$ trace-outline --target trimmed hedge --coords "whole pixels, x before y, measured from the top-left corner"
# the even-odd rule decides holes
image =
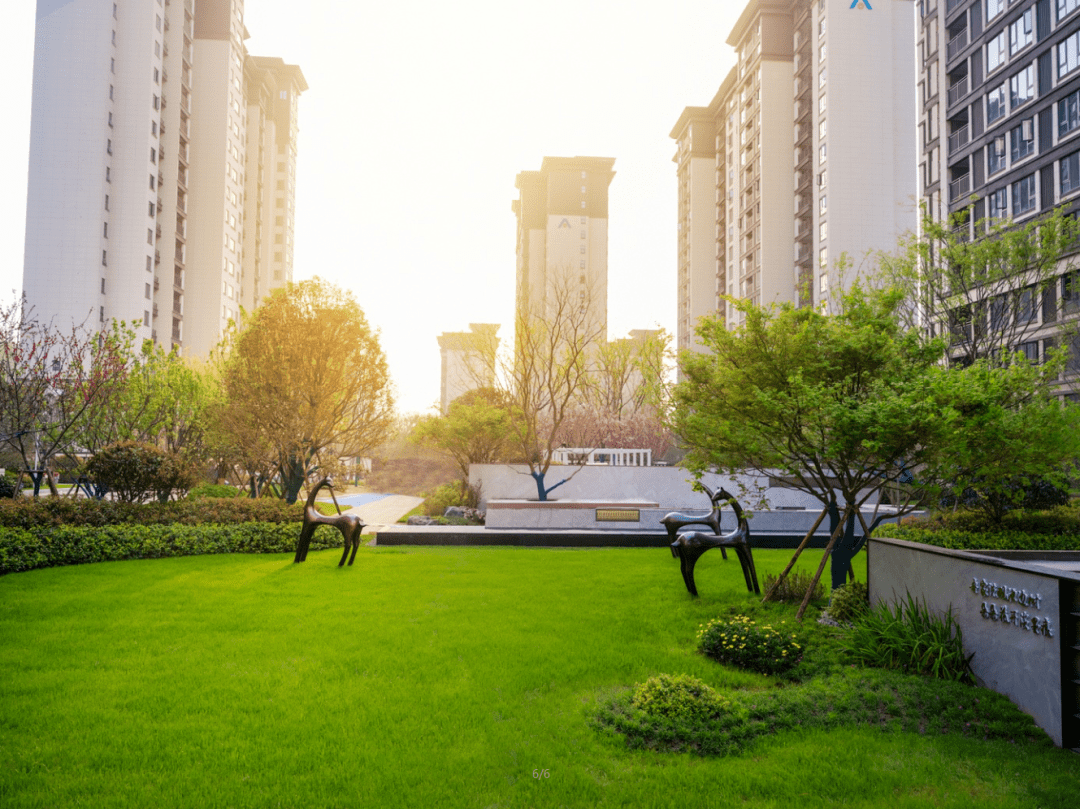
[[[51,498],[21,498],[11,501],[0,501],[0,527],[32,530],[40,527],[130,525],[181,525],[261,523],[300,523],[303,519],[303,504],[290,505],[279,499],[221,498],[204,498],[165,503],[128,504],[107,500]]]
[[[95,527],[65,525],[30,528],[0,528],[0,574],[57,566],[105,561],[157,558],[216,553],[293,553],[299,538],[300,525],[295,522],[250,522],[242,524],[164,525],[117,524]],[[310,549],[319,550],[343,546],[342,535],[331,527],[323,526],[315,532]]]
[[[1080,550],[1080,536],[1067,534],[1059,535],[1026,533],[1021,531],[975,532],[952,530],[929,530],[913,526],[902,526],[882,533],[881,535],[929,545],[958,550],[1021,550],[1044,551],[1071,551]]]
[[[951,549],[966,550],[1030,550],[1039,551],[1080,550],[1080,510],[1074,502],[1070,504],[1037,511],[1019,510],[1006,513],[1000,525],[995,525],[980,511],[937,512],[925,518],[905,520],[901,526],[888,526],[878,531],[880,535]]]

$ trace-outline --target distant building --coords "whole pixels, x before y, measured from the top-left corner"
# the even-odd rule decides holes
[[[440,412],[445,415],[451,402],[466,392],[477,388],[495,385],[495,361],[499,340],[497,336],[498,324],[469,324],[470,332],[444,333],[437,338],[440,349],[441,360]]]
[[[1080,199],[1080,0],[925,0],[918,5],[919,196],[929,213],[938,220],[965,210],[968,215],[958,234],[965,240],[979,238],[984,221],[1007,218],[1022,225],[1061,206],[1076,213]],[[993,303],[961,301],[953,312],[968,311],[950,323],[929,324],[950,332],[954,347],[971,339],[971,329],[980,330],[988,318],[1024,318],[1023,342],[1009,347],[1039,361],[1059,341],[1063,321],[1074,327],[1080,281],[1075,254],[1061,264],[1058,278],[1041,289],[1017,290],[1015,307],[994,290],[984,291]],[[1070,339],[1072,354],[1067,374],[1073,390],[1080,370],[1080,342]]]
[[[242,305],[252,309],[271,287],[285,283],[291,275],[292,204],[295,158],[296,98],[307,86],[298,67],[246,54],[242,0],[38,0],[23,289],[38,318],[65,328],[83,323],[94,329],[113,319],[135,322],[137,336],[193,354],[207,354]]]
[[[719,297],[727,295],[761,304],[786,301],[819,306],[841,282],[836,261],[845,252],[854,265],[852,275],[867,252],[894,249],[899,236],[916,226],[914,29],[912,0],[885,0],[868,6],[839,0],[750,0],[726,41],[737,52],[737,60],[708,107],[686,107],[669,135],[677,141],[678,211],[677,347],[692,348],[694,327],[701,315],[719,311],[733,327],[739,323],[736,311]]]
[[[533,313],[548,312],[556,297],[571,298],[587,309],[590,322],[606,337],[607,312],[608,188],[614,176],[614,158],[584,157],[544,157],[540,171],[523,171],[517,176],[516,185],[520,192],[512,207],[517,217],[517,310]]]

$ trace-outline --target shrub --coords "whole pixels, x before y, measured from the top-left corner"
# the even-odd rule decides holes
[[[760,626],[747,616],[737,616],[729,620],[716,618],[701,627],[698,633],[699,651],[720,663],[766,674],[779,674],[789,671],[799,662],[803,651],[794,634],[784,636],[770,625]]]
[[[728,700],[718,694],[710,687],[692,676],[661,674],[648,679],[634,688],[631,704],[653,718],[664,718],[679,722],[707,720],[718,717],[729,708]]]
[[[302,504],[290,505],[279,499],[206,499],[161,503],[131,504],[108,500],[74,499],[66,497],[56,498],[18,498],[12,501],[0,500],[0,527],[31,529],[61,526],[102,526],[118,524],[164,525],[169,524],[197,525],[208,524],[234,524],[250,522],[281,523],[300,523],[304,517]]]
[[[18,492],[15,481],[14,481],[6,475],[0,475],[0,498],[13,499]]]
[[[772,600],[787,603],[801,603],[809,587],[813,577],[810,573],[802,571],[791,571],[780,584],[773,596]],[[818,600],[824,597],[824,586],[820,579],[815,586],[811,600]],[[765,573],[764,578],[765,590],[767,593],[776,581],[777,577],[770,573]]]
[[[436,517],[441,517],[449,506],[462,506],[475,508],[477,502],[474,491],[471,487],[463,486],[459,481],[438,486],[434,491],[424,493],[425,502],[422,507],[424,515]]]
[[[232,485],[203,483],[189,490],[188,499],[223,498],[236,498],[245,497],[246,493]]]
[[[295,549],[301,532],[298,523],[249,523],[228,525],[144,525],[116,524],[103,527],[67,526],[25,529],[0,528],[0,574],[63,565],[108,561],[223,553],[292,553]],[[341,533],[324,525],[316,531],[309,549],[316,550],[343,546]]]
[[[855,581],[833,591],[828,613],[834,620],[844,623],[851,623],[869,609],[867,585],[863,582]]]
[[[964,655],[961,628],[954,621],[951,608],[941,617],[908,593],[904,602],[896,602],[895,609],[886,602],[881,602],[858,618],[851,633],[843,645],[852,658],[861,664],[969,683],[973,681],[970,663],[973,655]]]
[[[191,465],[174,454],[166,453],[157,447],[146,443],[130,441],[123,441],[108,446],[96,453],[87,464],[88,475],[97,483],[108,487],[115,499],[127,503],[139,503],[155,496],[165,502],[174,491],[182,495],[196,482],[196,476]]]

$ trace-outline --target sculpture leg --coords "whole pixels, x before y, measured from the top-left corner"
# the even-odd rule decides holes
[[[361,524],[356,526],[353,537],[353,544],[352,553],[349,560],[348,565],[352,566],[356,556],[359,547],[361,543],[361,537],[364,526],[365,525]]]
[[[735,550],[740,562],[744,575],[745,581],[748,591],[760,595],[759,585],[752,557],[752,553],[748,545],[744,544],[735,545]]]
[[[338,567],[344,566],[352,545],[352,540],[351,533],[347,525],[337,525],[343,537],[343,554],[339,562]]]
[[[308,548],[315,526],[305,521],[302,527],[301,533],[294,558],[294,563],[299,563],[305,561]]]
[[[686,549],[681,549],[680,556],[680,560],[681,570],[685,585],[691,595],[698,597],[698,593],[694,579],[694,567],[697,560],[697,556],[691,556]]]
[[[720,548],[723,560],[727,561],[727,557],[726,550],[722,545]]]

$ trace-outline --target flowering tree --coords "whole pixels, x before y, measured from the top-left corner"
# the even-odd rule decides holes
[[[0,441],[20,456],[26,469],[33,477],[36,497],[42,480],[42,471],[56,455],[80,453],[79,432],[96,403],[109,398],[124,378],[130,352],[131,332],[116,322],[110,330],[95,333],[77,326],[65,331],[37,320],[23,299],[0,308]]]

